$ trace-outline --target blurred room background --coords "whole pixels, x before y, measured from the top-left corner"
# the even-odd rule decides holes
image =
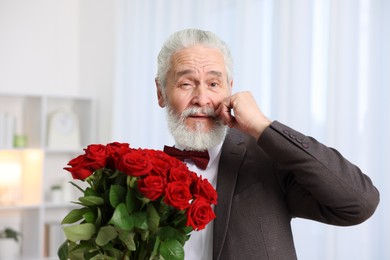
[[[66,103],[75,100],[81,127],[87,119],[87,133],[81,133],[81,147],[91,143],[128,142],[134,147],[161,149],[164,144],[172,144],[173,140],[166,127],[165,111],[158,107],[154,82],[156,71],[156,57],[164,41],[172,32],[186,28],[198,28],[215,32],[230,46],[234,61],[234,91],[250,90],[265,114],[272,119],[280,121],[335,148],[369,175],[381,193],[381,202],[374,216],[363,224],[352,227],[333,227],[300,219],[292,220],[298,257],[303,260],[390,259],[390,165],[386,164],[390,153],[390,0],[196,0],[0,0],[0,113],[12,105],[15,112],[27,102],[37,100],[39,110],[48,111],[58,103],[57,99]],[[59,222],[54,217],[42,221],[40,213],[34,218],[25,218],[32,210],[23,203],[16,207],[0,205],[0,230],[11,216],[22,214],[19,226],[34,225],[33,220],[44,223]],[[52,160],[42,178],[46,179],[45,174],[64,174],[61,170],[65,165],[56,162],[59,151],[49,156]],[[37,212],[41,212],[45,199],[43,195],[32,204],[37,204]],[[40,138],[45,139],[49,132],[44,118]],[[47,153],[47,143],[43,141],[37,146]],[[38,250],[36,258],[51,255]],[[48,184],[37,192],[45,193],[49,188]],[[34,120],[34,113],[21,115]],[[91,111],[84,115],[84,106]],[[40,235],[38,239],[45,239],[47,235]],[[47,116],[37,113],[37,118]],[[45,232],[43,227],[35,232]],[[59,210],[54,206],[49,210]]]

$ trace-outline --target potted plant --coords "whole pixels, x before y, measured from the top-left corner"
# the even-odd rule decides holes
[[[6,228],[0,231],[0,239],[4,239],[4,238],[8,239],[12,239],[18,243],[21,237],[21,233],[14,230],[15,229],[10,228]]]
[[[21,233],[11,228],[7,227],[1,230],[0,231],[0,260],[11,259],[17,259],[19,255],[19,251],[20,245],[17,243],[20,241],[21,237]]]
[[[52,187],[51,185],[50,194],[51,200],[53,203],[57,203],[57,204],[62,202],[63,201],[62,186],[60,185],[53,185]]]

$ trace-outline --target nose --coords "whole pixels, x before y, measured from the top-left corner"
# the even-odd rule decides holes
[[[211,101],[207,87],[202,84],[196,86],[193,91],[192,104],[200,107],[209,106],[211,103]]]

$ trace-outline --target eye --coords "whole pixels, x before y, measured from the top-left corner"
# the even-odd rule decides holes
[[[214,88],[214,87],[218,87],[220,84],[216,82],[213,82],[209,85]]]
[[[182,88],[187,89],[192,87],[194,85],[192,83],[188,82],[184,82],[178,85],[180,86],[178,87]]]

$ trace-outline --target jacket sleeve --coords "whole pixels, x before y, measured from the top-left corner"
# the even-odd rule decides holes
[[[275,162],[275,173],[283,191],[290,213],[294,217],[300,217],[314,220],[329,224],[344,226],[359,224],[369,218],[374,212],[379,202],[379,193],[368,176],[362,173],[360,169],[346,159],[337,151],[324,145],[312,138],[304,135],[278,122],[274,121],[263,133],[257,143]]]

